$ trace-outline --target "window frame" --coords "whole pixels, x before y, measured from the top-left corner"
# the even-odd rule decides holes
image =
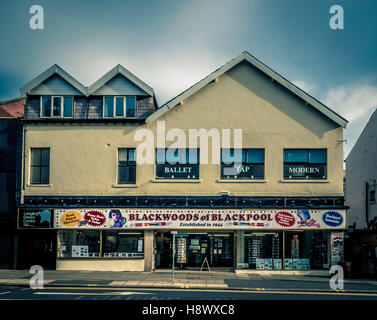
[[[223,148],[219,151],[221,152],[220,157],[220,179],[225,180],[243,180],[241,181],[250,180],[264,180],[265,178],[265,148],[242,148],[241,151],[241,164],[242,166],[247,165],[263,165],[263,176],[261,177],[241,177],[235,176],[223,175],[223,170],[224,166],[233,166],[235,162],[228,164],[223,161],[223,150],[227,150],[226,148]],[[256,163],[258,162],[253,163],[248,161],[248,151],[250,150],[262,150],[263,152],[263,163],[260,162]],[[245,161],[243,161],[243,153],[245,150]],[[235,149],[229,148],[228,150],[233,150],[233,153]]]
[[[30,156],[29,167],[29,185],[49,185],[51,180],[51,154],[51,148],[49,147],[30,147],[29,152]],[[42,164],[42,150],[46,148],[49,152],[48,174],[48,179],[47,183],[42,183],[42,168],[48,167]],[[40,149],[41,151],[41,155],[40,159],[41,161],[39,165],[33,165],[32,162],[32,149]],[[38,167],[40,171],[39,178],[39,183],[32,182],[32,168],[34,167]]]
[[[116,180],[116,184],[119,185],[136,185],[137,179],[137,169],[136,152],[136,148],[132,147],[129,148],[125,147],[121,147],[117,148],[117,163]],[[134,182],[130,182],[129,180],[126,182],[121,182],[120,179],[119,171],[120,167],[125,167],[127,172],[127,168],[132,167],[134,167],[135,173],[135,180]],[[119,155],[120,150],[127,150],[127,158],[126,165],[121,166],[120,164]],[[134,163],[130,164],[128,158],[129,160],[129,152],[130,150],[134,150],[135,154],[135,159]]]
[[[69,119],[74,117],[75,103],[75,101],[74,96],[68,95],[69,96],[57,95],[41,95],[40,98],[40,118],[46,118],[44,119],[55,118],[67,118]],[[72,98],[72,116],[70,117],[65,117],[64,114],[64,102],[65,98]],[[43,97],[48,97],[51,99],[50,104],[51,102],[50,109],[50,116],[43,116]],[[54,98],[59,98],[61,99],[60,108],[60,115],[56,116],[53,115],[53,104]]]
[[[328,178],[328,174],[327,170],[328,166],[328,149],[326,148],[284,148],[283,151],[283,179],[286,180],[327,180]],[[325,176],[320,177],[306,176],[285,176],[285,172],[284,174],[286,164],[287,165],[313,165],[324,166]],[[288,151],[292,151],[294,150],[307,151],[307,160],[306,162],[300,161],[285,162],[285,152]],[[310,162],[310,153],[311,151],[315,151],[317,150],[321,150],[325,151],[325,163],[315,162]]]
[[[107,95],[103,96],[103,110],[102,117],[105,119],[120,118],[129,119],[133,119],[137,118],[138,102],[137,96],[133,95]],[[128,97],[135,98],[135,116],[127,116],[127,99]],[[105,116],[105,99],[108,97],[113,98],[113,116]],[[116,113],[116,102],[117,98],[122,98],[123,102],[123,115],[121,116],[117,116]]]

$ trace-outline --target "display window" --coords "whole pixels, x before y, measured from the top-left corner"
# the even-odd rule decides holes
[[[58,258],[66,258],[89,257],[100,257],[100,232],[96,230],[59,230],[57,234],[58,234],[58,248],[57,252]]]
[[[100,230],[58,230],[57,237],[57,257],[60,258],[113,258],[121,258],[144,257],[144,236],[143,232],[132,232],[109,230],[104,231]]]
[[[245,239],[245,262],[249,264],[249,268],[253,269],[264,270],[281,270],[283,263],[282,259],[283,259],[282,245],[283,241],[283,232],[255,232],[251,233],[247,233],[244,235]]]
[[[111,230],[107,231],[103,231],[103,253],[104,257],[139,257],[144,256],[143,239],[143,232],[134,232],[116,231]]]
[[[315,231],[309,230],[307,231],[299,231],[261,232],[245,233],[244,238],[245,260],[244,262],[248,264],[250,269],[267,270],[300,270],[325,269],[329,269],[329,257],[330,249],[329,245],[330,231]]]

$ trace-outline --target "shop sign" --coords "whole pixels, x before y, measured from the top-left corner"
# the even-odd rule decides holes
[[[230,165],[224,165],[224,163],[221,167],[221,178],[224,179],[253,179],[255,178],[260,179],[264,177],[264,165],[262,164],[254,164]],[[230,174],[226,172],[230,170],[230,168],[231,168],[235,169],[231,172],[233,173],[234,170],[234,175],[228,175]]]
[[[61,225],[65,227],[72,227],[85,225],[85,223],[80,224],[82,221],[82,215],[81,213],[77,211],[71,210],[72,211],[67,211],[63,213],[61,217],[59,219]]]
[[[287,178],[294,178],[299,179],[303,178],[318,179],[325,179],[326,177],[326,165],[324,164],[317,165],[311,164],[302,164],[298,165],[294,164],[285,164],[284,167],[284,177]]]
[[[199,165],[197,164],[177,164],[173,165],[169,164],[157,164],[156,167],[156,178],[169,179],[199,179]]]
[[[328,226],[332,227],[336,227],[340,226],[343,222],[343,217],[339,212],[333,211],[328,211],[323,214],[322,217],[323,222]]]
[[[55,228],[94,228],[141,229],[165,229],[170,230],[201,229],[227,229],[231,230],[264,229],[329,229],[330,225],[326,224],[322,217],[329,210],[309,210],[305,209],[291,210],[281,210],[273,209],[269,210],[257,209],[240,210],[202,209],[91,209],[87,209],[73,210],[61,209],[55,211]],[[337,213],[343,218],[341,223],[336,226],[330,228],[345,229],[345,210],[338,210]]]
[[[275,214],[275,219],[278,224],[283,227],[291,227],[295,224],[295,220],[294,216],[290,213],[285,211],[280,211]]]
[[[22,228],[52,228],[53,224],[52,223],[52,210],[46,209],[42,210],[22,210],[20,211],[19,222],[19,227]]]
[[[89,223],[87,224],[94,227],[99,227],[105,224],[106,219],[103,213],[96,211],[92,210],[94,211],[89,211],[85,213],[84,218],[85,223]]]

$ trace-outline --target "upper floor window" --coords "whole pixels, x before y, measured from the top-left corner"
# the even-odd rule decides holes
[[[103,116],[107,118],[116,117],[136,117],[136,96],[104,96],[104,109]]]
[[[327,149],[284,149],[284,179],[327,179]]]
[[[157,149],[156,160],[156,178],[161,179],[199,179],[199,153],[198,149]]]
[[[136,182],[136,160],[135,149],[120,148],[119,150],[118,148],[118,179],[117,183],[120,184],[135,184]]]
[[[50,159],[50,148],[31,148],[30,171],[30,184],[49,184]]]
[[[264,149],[244,149],[235,151],[234,149],[222,149],[221,156],[221,179],[264,179],[264,164],[265,160]]]
[[[72,96],[41,96],[41,117],[66,117],[73,118],[73,104],[74,100]]]

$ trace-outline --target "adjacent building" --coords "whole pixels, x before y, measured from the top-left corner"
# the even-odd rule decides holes
[[[352,265],[353,273],[360,274],[377,275],[377,215],[376,192],[377,168],[377,150],[376,146],[377,136],[377,113],[375,111],[346,159],[345,195],[346,203],[349,208],[348,214],[349,238],[347,247],[349,254],[348,260],[352,261]]]
[[[21,149],[22,134],[20,118],[23,117],[24,111],[25,98],[18,98],[0,102],[0,268],[13,268],[15,264],[15,259],[18,255],[14,253],[17,245],[16,225],[17,213],[16,196],[19,189],[18,178],[18,172],[20,171],[21,155],[20,153]]]
[[[22,182],[19,211],[19,229],[23,236],[22,245],[29,254],[25,261],[52,268],[70,270],[151,270],[171,267],[173,247],[176,264],[181,268],[200,268],[208,265],[212,268],[235,268],[281,270],[326,269],[343,259],[343,233],[347,226],[343,187],[343,131],[347,121],[250,55],[244,52],[158,109],[153,91],[149,86],[121,66],[116,67],[89,87],[85,87],[58,66],[53,66],[22,88],[21,93],[26,95],[22,167]]]

